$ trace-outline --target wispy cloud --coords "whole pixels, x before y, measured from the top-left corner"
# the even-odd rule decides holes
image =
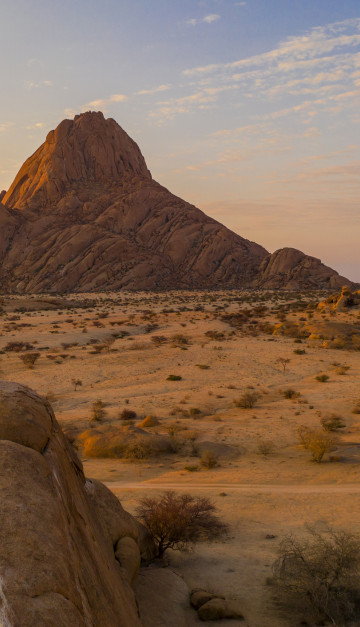
[[[115,103],[120,103],[124,102],[129,98],[124,94],[114,94],[106,98],[95,99],[81,106],[80,109],[82,111],[86,111],[90,109],[101,109],[106,111],[108,106]]]
[[[222,17],[218,14],[209,14],[202,18],[196,19],[198,18],[193,18],[189,19],[186,23],[191,26],[195,26],[199,24],[204,23],[210,24],[218,20]]]
[[[25,83],[25,87],[30,90],[35,88],[46,87],[50,87],[54,85],[53,81],[49,80],[42,80],[40,81],[28,81]]]
[[[355,18],[332,24],[322,27],[316,27],[303,36],[297,37],[291,37],[280,43],[279,46],[265,53],[249,57],[226,63],[221,63],[195,67],[184,71],[184,75],[197,75],[207,73],[230,71],[237,69],[251,67],[259,67],[270,64],[275,64],[278,69],[281,62],[289,64],[290,63],[297,65],[297,61],[302,61],[316,58],[341,48],[358,46],[360,43],[360,18]],[[349,31],[345,35],[344,31]],[[284,65],[282,69],[286,69]]]
[[[9,122],[5,123],[0,123],[0,132],[4,131],[11,127],[12,125],[13,127],[13,123]]]
[[[45,127],[45,123],[42,122],[38,122],[31,125],[26,126],[26,129],[29,130],[37,129],[41,129]]]
[[[149,89],[144,89],[139,91],[135,93],[136,96],[149,95],[150,95],[169,90],[172,86],[171,84],[163,84],[156,87]]]

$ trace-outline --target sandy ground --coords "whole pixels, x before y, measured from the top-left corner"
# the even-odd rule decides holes
[[[50,399],[60,424],[69,432],[91,428],[91,405],[100,398],[106,409],[105,423],[119,425],[119,413],[126,407],[137,412],[136,425],[149,413],[159,417],[160,426],[152,429],[163,434],[170,425],[195,433],[196,441],[206,440],[218,444],[238,447],[239,457],[218,456],[218,467],[210,470],[201,469],[198,455],[172,454],[135,463],[126,463],[120,459],[82,459],[86,475],[104,480],[132,513],[141,495],[161,493],[165,489],[185,490],[194,494],[205,494],[214,500],[221,516],[232,527],[229,538],[220,543],[200,545],[190,553],[169,552],[169,563],[184,577],[190,588],[202,586],[239,600],[250,627],[290,627],[300,624],[298,620],[281,614],[273,600],[271,587],[266,583],[282,537],[288,533],[303,534],[306,524],[314,524],[321,529],[327,524],[360,533],[360,415],[351,412],[359,398],[360,352],[324,349],[320,340],[295,343],[294,339],[263,334],[254,323],[237,330],[219,318],[224,313],[266,304],[268,311],[255,319],[276,322],[280,307],[288,302],[289,295],[258,294],[255,298],[239,293],[176,293],[170,294],[120,294],[100,295],[84,309],[84,296],[72,296],[68,309],[36,310],[36,298],[4,300],[0,328],[1,378],[26,384]],[[312,462],[309,455],[299,444],[297,429],[301,424],[318,429],[321,417],[331,413],[339,414],[345,422],[337,448],[319,464]],[[16,352],[4,350],[9,342],[29,342],[40,355],[33,370],[26,367]],[[238,408],[233,402],[245,391],[259,392],[259,399],[251,409]],[[359,322],[358,312],[336,315],[336,321]],[[96,355],[93,342],[102,343],[110,338],[112,342]],[[305,314],[291,309],[286,314],[288,320],[296,320]],[[291,388],[298,394],[295,398],[285,399],[281,391]],[[325,373],[330,377],[326,383],[318,382],[314,377]],[[153,335],[167,338],[163,344],[155,346]],[[278,358],[290,359],[284,373]],[[169,373],[181,376],[180,381],[167,381]],[[315,310],[312,317],[323,321],[325,315]],[[178,334],[185,336],[186,344],[173,339]],[[350,367],[345,374],[339,374],[339,365]],[[315,300],[315,295],[303,295],[304,302]],[[73,382],[75,378],[82,381],[75,392]],[[199,466],[196,472],[186,471],[187,466]],[[30,305],[35,311],[15,311]],[[305,349],[305,354],[294,354],[295,349]]]

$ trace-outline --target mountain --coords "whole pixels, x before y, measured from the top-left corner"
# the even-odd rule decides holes
[[[284,249],[271,255],[262,247],[237,235],[192,205],[177,197],[153,180],[138,146],[113,119],[105,119],[101,112],[88,112],[61,122],[34,154],[25,162],[8,191],[0,193],[0,291],[5,292],[78,292],[127,289],[169,289],[267,287],[296,289],[306,287],[335,288],[351,283],[317,260],[292,249]]]

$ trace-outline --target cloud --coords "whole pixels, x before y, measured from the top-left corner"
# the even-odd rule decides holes
[[[30,90],[31,89],[43,87],[43,86],[48,87],[53,86],[53,81],[49,80],[44,80],[36,82],[34,81],[28,81],[25,83],[25,87]]]
[[[168,90],[173,86],[170,84],[163,84],[158,86],[151,89],[147,89],[141,90],[135,93],[135,95],[139,96],[144,95],[151,95],[160,92]]]
[[[114,94],[110,96],[109,101],[112,102],[124,102],[127,100],[127,96],[123,94]]]
[[[184,71],[183,75],[192,76],[217,72],[224,72],[236,69],[274,65],[277,69],[286,70],[286,66],[293,69],[298,67],[298,62],[310,61],[341,48],[350,48],[360,44],[360,18],[354,18],[345,21],[314,28],[304,35],[296,37],[290,37],[268,52],[226,63],[220,63],[195,67]],[[350,32],[344,35],[346,29]]]
[[[202,21],[206,23],[210,24],[215,21],[219,20],[222,17],[218,14],[210,14],[206,16],[205,16]]]
[[[121,103],[127,101],[128,97],[124,94],[113,94],[107,98],[95,99],[81,106],[80,109],[82,112],[87,111],[90,109],[102,109],[103,111],[107,111],[107,107],[115,103]]]
[[[219,14],[210,14],[200,19],[192,18],[186,21],[186,25],[187,24],[191,26],[195,26],[199,24],[204,23],[210,24],[222,18]]]
[[[26,126],[26,129],[29,130],[37,129],[41,129],[45,127],[45,123],[41,122],[37,122],[37,123],[30,125]]]
[[[12,126],[13,126],[13,123],[9,122],[7,123],[0,123],[0,132],[2,132],[6,130]]]

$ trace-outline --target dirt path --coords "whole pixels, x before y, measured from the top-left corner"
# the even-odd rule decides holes
[[[166,483],[144,482],[126,482],[116,481],[114,482],[106,482],[105,485],[111,489],[138,489],[145,490],[149,489],[172,490],[184,490],[188,489],[197,490],[229,490],[246,493],[252,492],[273,493],[307,494],[316,493],[347,494],[356,493],[360,493],[360,484],[320,484],[316,485],[292,484],[285,485],[269,484],[246,484],[224,483],[205,484],[197,483]]]

